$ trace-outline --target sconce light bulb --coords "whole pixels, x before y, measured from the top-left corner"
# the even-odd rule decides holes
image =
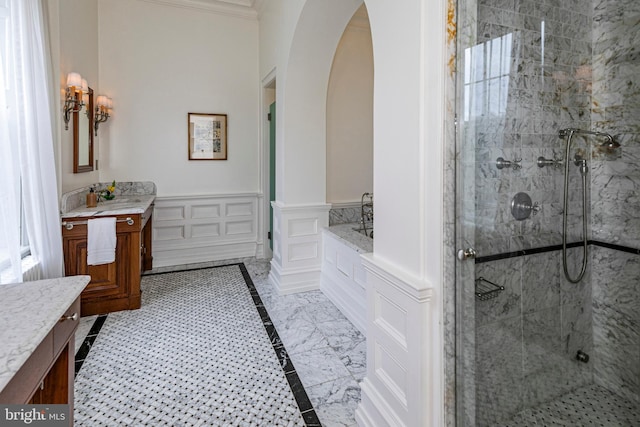
[[[87,80],[83,78],[82,81],[81,89],[83,94],[88,94],[88,85]]]

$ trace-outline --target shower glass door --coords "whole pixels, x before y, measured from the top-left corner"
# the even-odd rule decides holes
[[[525,425],[587,425],[591,422],[619,426],[640,425],[640,122],[640,2],[619,0],[458,0],[456,219],[457,262],[456,276],[456,424],[463,426]],[[586,270],[576,284],[566,278],[563,269],[563,236],[567,243],[566,260],[569,277],[578,278],[584,260],[583,239],[587,239]],[[574,130],[570,150],[567,156],[567,130]],[[568,217],[563,228],[563,212]]]

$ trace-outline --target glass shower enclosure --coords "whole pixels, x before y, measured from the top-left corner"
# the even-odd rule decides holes
[[[459,250],[456,276],[456,424],[461,426],[528,425],[640,425],[640,0],[458,0],[457,94],[456,239]]]

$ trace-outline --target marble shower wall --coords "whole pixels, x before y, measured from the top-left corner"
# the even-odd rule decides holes
[[[595,129],[614,135],[621,145],[620,149],[608,155],[605,150],[595,150],[592,165],[592,222],[594,239],[610,243],[615,243],[640,249],[640,213],[637,209],[640,202],[640,2],[633,0],[598,0],[594,3],[595,9],[594,23],[593,100],[592,120]]]
[[[458,233],[471,223],[475,228],[474,244],[478,257],[562,243],[563,168],[537,168],[537,157],[558,158],[564,157],[565,141],[557,137],[559,128],[593,129],[614,134],[623,148],[611,151],[596,148],[597,138],[575,137],[571,157],[578,151],[590,160],[588,238],[640,249],[640,113],[640,1],[631,0],[476,0],[462,1],[460,66],[460,143],[458,174],[468,201],[458,206]],[[474,273],[507,288],[494,300],[457,302],[456,311],[464,313],[457,320],[473,337],[463,336],[465,386],[473,389],[457,391],[457,399],[463,398],[465,425],[491,425],[511,417],[516,412],[554,398],[580,386],[595,382],[635,402],[640,402],[640,289],[640,256],[591,245],[588,273],[579,284],[571,284],[563,278],[561,252],[557,251],[476,264]],[[582,183],[577,167],[570,166],[569,240],[579,240],[582,229]],[[526,192],[543,207],[539,214],[518,222],[510,214],[510,199],[521,190]],[[521,159],[522,169],[496,169],[496,158]],[[580,249],[570,250],[570,272],[578,271],[582,255]],[[592,355],[588,365],[574,360],[577,349]]]
[[[593,382],[593,365],[576,361],[575,356],[578,349],[591,354],[593,346],[592,336],[590,270],[580,284],[572,284],[565,280],[562,271],[560,250],[538,254],[476,264],[476,276],[485,278],[505,287],[498,297],[486,301],[476,300],[475,310],[476,316],[476,425],[494,425],[510,418],[519,411],[553,399],[576,388]],[[570,264],[574,269],[581,258],[580,250],[572,250],[570,254]]]
[[[640,290],[638,286],[640,267],[640,256],[606,248],[594,247],[592,253],[592,265],[597,266],[593,271],[593,335],[594,345],[593,360],[596,383],[640,406],[640,311]]]
[[[460,174],[471,174],[475,179],[465,179],[467,195],[474,195],[475,206],[461,206],[460,217],[476,225],[475,246],[479,256],[559,244],[562,230],[563,169],[537,168],[536,157],[559,158],[564,155],[565,141],[558,138],[557,131],[566,127],[601,130],[615,135],[623,148],[609,152],[595,147],[596,138],[575,137],[572,153],[579,151],[590,159],[589,238],[600,241],[640,248],[640,173],[640,2],[633,0],[547,0],[478,0],[477,19],[467,18],[477,26],[477,39],[468,42],[462,80],[464,102]],[[564,280],[560,251],[475,264],[475,277],[483,277],[506,287],[497,298],[461,308],[472,317],[475,335],[464,357],[474,356],[473,389],[474,405],[465,405],[464,419],[476,425],[492,425],[519,412],[594,381],[634,402],[640,402],[640,292],[637,288],[640,275],[640,256],[591,245],[588,273],[578,285]],[[581,236],[581,183],[577,168],[571,166],[569,241]],[[523,190],[542,205],[541,213],[524,221],[516,221],[508,210],[512,196]],[[496,158],[521,159],[522,169],[496,169]],[[582,255],[580,249],[570,250],[570,271],[577,271]],[[574,360],[577,349],[592,355],[588,365]]]
[[[594,129],[613,134],[622,147],[612,153],[595,149],[593,153],[591,183],[593,239],[640,249],[640,116],[640,2],[633,0],[596,0],[593,30],[593,102],[592,117]],[[594,364],[596,383],[640,405],[640,318],[638,312],[640,305],[640,256],[595,246],[592,251],[591,257],[594,268],[593,282]]]
[[[480,0],[478,7],[477,45],[465,51],[466,66],[464,79],[466,108],[464,114],[465,127],[475,130],[467,136],[471,145],[476,147],[476,207],[476,249],[481,256],[527,248],[561,243],[563,180],[563,169],[539,168],[536,164],[537,157],[560,158],[564,153],[564,141],[558,137],[558,130],[567,127],[590,129],[591,83],[591,38],[592,4],[587,1],[550,0],[543,2],[536,0]],[[543,207],[540,213],[524,221],[516,221],[510,213],[510,202],[514,195],[522,190]],[[577,168],[571,167],[571,236],[579,236],[581,229],[581,183]],[[522,169],[497,169],[495,160],[499,157],[509,160],[521,159]],[[575,138],[577,148],[584,148],[584,139]]]
[[[465,79],[465,101],[469,106],[464,112],[469,146],[475,147],[475,246],[480,256],[560,244],[562,240],[563,168],[537,167],[537,157],[562,158],[566,142],[558,137],[558,130],[566,127],[591,129],[592,48],[591,41],[592,3],[587,1],[480,0],[478,7],[477,45],[465,53],[470,77]],[[509,418],[519,411],[547,401],[593,381],[593,365],[575,361],[577,349],[590,353],[593,348],[590,271],[578,286],[564,280],[560,250],[545,253],[476,264],[475,278],[483,277],[506,288],[496,299],[475,302],[475,422],[479,425],[491,425]],[[582,226],[582,182],[577,168],[572,165],[570,172],[569,240],[579,240]],[[509,210],[512,197],[523,190],[543,209],[525,221],[516,221]],[[521,159],[521,169],[495,167],[498,156],[510,161]],[[571,155],[580,149],[588,157],[588,140],[576,136]],[[581,250],[571,250],[570,271],[577,271],[581,258]]]

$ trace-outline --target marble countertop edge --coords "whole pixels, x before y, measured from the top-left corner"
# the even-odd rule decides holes
[[[0,349],[0,392],[6,386],[29,358],[90,281],[90,276],[83,275],[4,285],[0,285],[0,299],[2,306],[0,313],[0,341],[2,345]]]
[[[137,196],[128,196],[107,201],[100,201],[95,208],[90,208],[82,206],[65,213],[60,214],[62,219],[85,217],[94,217],[133,214],[143,214],[155,200],[155,195],[141,195]]]
[[[359,253],[369,253],[373,252],[373,239],[355,230],[360,226],[356,223],[348,223],[346,224],[339,224],[330,226],[324,228],[324,232],[329,233]]]

